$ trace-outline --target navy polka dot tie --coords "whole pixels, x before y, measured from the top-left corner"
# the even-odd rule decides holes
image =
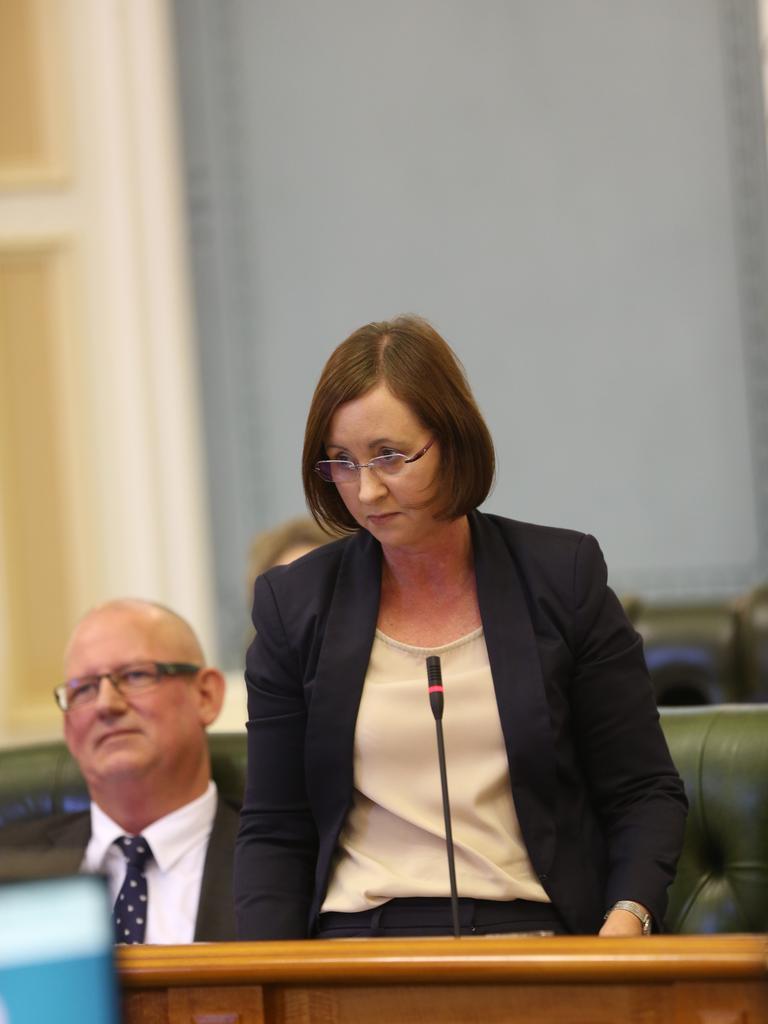
[[[122,851],[126,860],[126,872],[124,882],[115,902],[113,913],[116,942],[130,944],[144,942],[148,904],[147,884],[144,869],[146,862],[152,855],[149,845],[142,836],[123,836],[114,841]]]

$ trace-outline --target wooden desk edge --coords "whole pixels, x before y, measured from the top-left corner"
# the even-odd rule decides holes
[[[768,979],[768,937],[760,935],[716,935],[712,936],[655,936],[642,938],[608,939],[593,937],[418,939],[381,939],[272,942],[116,947],[116,962],[124,990],[184,985],[337,983],[358,984],[532,982],[624,982],[639,981]]]

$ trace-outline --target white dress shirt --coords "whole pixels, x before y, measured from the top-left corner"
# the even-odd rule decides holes
[[[149,944],[184,944],[193,942],[205,858],[217,806],[217,791],[214,783],[210,781],[206,792],[195,800],[147,826],[141,833],[147,841],[153,854],[145,869],[148,893],[148,908],[145,942]],[[91,806],[91,835],[81,867],[83,872],[101,872],[107,876],[112,903],[116,900],[125,878],[126,861],[115,841],[126,832],[92,801]]]

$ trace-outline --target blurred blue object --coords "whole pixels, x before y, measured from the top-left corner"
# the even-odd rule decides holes
[[[104,879],[93,874],[29,880],[0,884],[0,1024],[36,1024],[47,1020],[66,1024],[119,1024],[119,1003],[113,960],[111,909]]]

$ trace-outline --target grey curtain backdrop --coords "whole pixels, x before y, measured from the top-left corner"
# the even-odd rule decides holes
[[[419,312],[444,333],[463,361],[498,445],[499,472],[489,511],[593,532],[603,544],[616,590],[672,599],[732,594],[768,578],[768,346],[766,328],[766,166],[756,8],[752,0],[387,0],[175,0],[189,215],[222,654],[232,667],[240,663],[248,631],[247,547],[252,534],[303,510],[298,464],[306,409],[319,371],[331,349],[357,325],[404,311]]]

